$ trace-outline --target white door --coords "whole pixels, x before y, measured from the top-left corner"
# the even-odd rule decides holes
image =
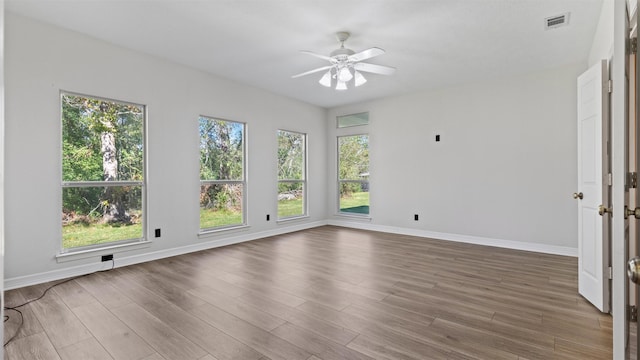
[[[573,195],[578,201],[579,271],[578,275],[579,293],[601,311],[607,313],[610,309],[609,252],[608,233],[609,215],[608,192],[609,178],[607,154],[608,122],[608,79],[607,62],[605,59],[578,77],[578,193]]]

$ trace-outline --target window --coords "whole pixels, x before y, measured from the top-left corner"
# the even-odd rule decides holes
[[[144,135],[145,107],[140,105],[67,93],[61,93],[62,144],[62,251],[102,247],[116,243],[139,241],[144,238],[143,218],[145,185],[144,180]]]
[[[341,128],[364,125],[368,125],[369,121],[369,115],[368,111],[363,113],[353,114],[349,115],[337,116],[337,128]]]
[[[278,219],[292,218],[306,215],[306,166],[305,162],[306,154],[306,134],[280,130],[278,132]]]
[[[199,120],[200,146],[200,230],[204,231],[213,229],[240,226],[245,224],[245,144],[245,124],[231,121],[210,118],[201,116]]]
[[[339,200],[339,212],[344,213],[360,215],[369,215],[369,150],[368,135],[356,135],[354,136],[342,136],[338,137],[338,178]]]

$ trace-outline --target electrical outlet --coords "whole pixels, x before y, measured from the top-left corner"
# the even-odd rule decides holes
[[[419,215],[418,214],[414,214],[414,220],[417,221],[419,220]]]
[[[155,229],[155,237],[157,238],[161,237],[161,229],[159,228],[157,229]]]
[[[113,254],[108,254],[110,255],[102,255],[101,260],[103,262],[108,261],[112,261],[113,259]]]

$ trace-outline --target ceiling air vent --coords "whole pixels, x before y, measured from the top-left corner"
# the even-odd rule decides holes
[[[559,27],[568,25],[569,21],[569,13],[565,13],[560,15],[549,17],[545,19],[545,30],[553,29]]]

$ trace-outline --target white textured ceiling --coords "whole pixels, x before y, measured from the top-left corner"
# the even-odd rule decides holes
[[[323,107],[330,107],[404,93],[428,90],[540,70],[587,60],[603,0],[195,0],[6,0],[6,10],[90,35],[109,42],[164,58],[233,80]],[[349,31],[352,35],[345,45],[357,52],[375,46],[385,49],[386,53],[367,62],[397,67],[396,74],[389,76],[364,74],[369,81],[363,86],[343,91],[322,87],[317,83],[323,72],[295,79],[291,75],[325,65],[324,60],[300,53],[303,49],[327,55],[339,45],[334,37],[336,31]],[[571,12],[569,26],[548,30],[543,29],[545,17]]]

